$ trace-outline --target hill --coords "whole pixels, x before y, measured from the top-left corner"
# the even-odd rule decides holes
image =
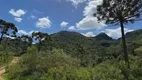
[[[59,80],[57,79],[64,80],[69,80],[67,79],[74,80],[74,79],[81,80],[91,80],[93,77],[95,80],[100,79],[104,80],[107,79],[113,80],[115,75],[119,77],[115,77],[115,79],[122,80],[126,80],[124,76],[126,72],[123,57],[123,50],[122,48],[120,39],[116,40],[111,38],[107,34],[103,33],[100,34],[95,37],[86,37],[81,34],[76,32],[62,31],[61,32],[55,33],[49,36],[48,35],[44,35],[47,36],[42,42],[41,40],[41,44],[37,43],[30,46],[28,42],[20,40],[3,40],[2,44],[0,46],[0,66],[6,66],[6,73],[2,75],[2,77],[7,78],[8,78],[8,80],[40,80]],[[132,76],[132,80],[135,78],[138,80],[140,79],[142,71],[141,68],[141,60],[142,62],[141,56],[142,48],[139,41],[142,41],[141,34],[141,30],[137,30],[126,34],[127,43],[129,56],[130,60],[131,70],[130,75]],[[10,63],[15,56],[19,57],[18,63],[10,64]],[[38,50],[39,46],[41,48],[39,52]],[[102,75],[104,76],[102,79]]]
[[[95,36],[95,39],[98,40],[114,40],[105,33],[100,33],[99,35]]]

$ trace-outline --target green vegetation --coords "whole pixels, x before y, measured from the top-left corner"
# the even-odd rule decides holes
[[[120,39],[116,40],[114,40],[103,33],[95,37],[89,38],[82,35],[78,33],[74,32],[61,31],[61,32],[50,35],[47,34],[47,35],[44,40],[41,40],[40,49],[39,51],[38,47],[39,49],[39,41],[35,44],[31,44],[31,40],[36,39],[29,36],[23,36],[12,39],[7,40],[7,42],[3,39],[0,49],[1,56],[0,57],[1,58],[0,63],[1,67],[6,66],[6,73],[1,76],[5,78],[8,80],[126,80],[127,73],[129,73],[129,79],[132,80],[141,80],[142,78],[142,44],[138,42],[142,41],[141,37],[133,39],[134,35],[141,36],[141,32],[142,30],[139,30],[126,34],[127,38],[125,39],[127,40],[130,66],[130,71],[127,67],[123,58],[122,50],[123,50],[120,45]],[[16,56],[18,60],[15,60],[15,62],[11,62],[15,59]],[[4,43],[6,42],[7,44]]]
[[[15,32],[18,32],[17,27],[12,23],[7,22],[3,20],[0,20],[1,37],[0,40],[0,78],[2,77],[6,80],[142,80],[142,30],[138,30],[124,34],[124,24],[131,22],[132,23],[140,18],[142,5],[142,0],[103,0],[103,3],[97,7],[97,11],[94,15],[100,20],[106,20],[106,23],[110,24],[114,24],[116,25],[120,24],[122,36],[122,38],[118,39],[114,39],[110,37],[105,33],[101,33],[95,37],[86,37],[77,32],[73,32],[63,31],[49,35],[48,33],[37,32],[33,32],[31,36],[27,35],[17,36]]]

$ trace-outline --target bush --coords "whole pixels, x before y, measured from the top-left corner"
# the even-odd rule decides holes
[[[142,58],[142,46],[140,47],[136,49],[135,48],[135,53]]]
[[[8,68],[9,73],[8,76],[10,80],[19,80],[23,79],[27,80],[29,79],[34,80],[38,80],[43,77],[44,74],[48,73],[48,71],[55,67],[60,68],[57,70],[62,70],[61,67],[66,68],[73,66],[78,66],[79,62],[77,59],[73,58],[68,55],[66,55],[63,51],[63,50],[58,49],[54,49],[53,51],[46,53],[42,52],[38,53],[34,53],[35,48],[29,48],[27,54],[22,55],[21,59],[18,64],[9,65],[9,70]],[[28,79],[25,79],[26,78]]]
[[[6,65],[12,61],[13,57],[13,53],[10,53],[0,52],[0,67],[2,67]]]
[[[30,46],[32,47],[28,47],[27,52],[28,53],[37,53],[37,47],[35,46]]]

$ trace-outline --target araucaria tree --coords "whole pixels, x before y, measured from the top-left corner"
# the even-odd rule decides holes
[[[48,35],[47,33],[37,32],[33,32],[32,34],[32,38],[34,38],[37,42],[38,40],[38,52],[40,52],[42,44],[42,41],[46,39]]]
[[[29,44],[27,45],[31,47],[32,43],[33,42],[32,37],[31,37],[27,35],[22,35],[21,38],[21,40]]]
[[[120,25],[121,28],[122,38],[124,53],[124,58],[128,68],[130,67],[129,64],[127,49],[125,37],[124,26],[124,24],[130,23],[134,23],[136,21],[141,20],[140,17],[142,13],[142,0],[103,0],[102,4],[97,6],[97,10],[95,14],[94,12],[94,16],[98,18],[98,20],[105,20],[106,22],[106,24]]]
[[[134,23],[136,21],[141,20],[140,17],[141,19],[142,9],[142,0],[103,0],[102,4],[97,6],[97,10],[95,14],[94,12],[94,16],[98,18],[98,20],[105,20],[106,22],[106,24],[120,25],[121,29],[122,36],[122,40],[124,53],[124,59],[126,64],[129,69],[130,67],[128,57],[126,42],[125,38],[124,25],[125,24],[130,23]]]
[[[11,35],[11,37],[16,37],[16,32],[18,32],[18,30],[16,26],[12,23],[4,21],[5,20],[0,19],[0,33],[1,31],[0,43],[0,45],[2,40],[4,36],[4,35],[9,36]]]

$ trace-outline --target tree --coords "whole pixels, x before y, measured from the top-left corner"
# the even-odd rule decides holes
[[[103,0],[103,3],[102,4],[97,6],[97,10],[95,14],[93,15],[95,16],[99,19],[97,20],[106,20],[107,25],[108,24],[112,24],[116,25],[120,24],[122,36],[122,40],[124,53],[124,59],[126,64],[129,69],[130,67],[128,57],[126,42],[125,38],[124,25],[125,24],[130,23],[134,23],[136,21],[141,20],[140,17],[142,13],[142,0]],[[128,80],[128,76],[126,76],[127,80]]]
[[[16,32],[18,32],[18,30],[16,26],[12,23],[4,21],[5,20],[0,19],[0,28],[1,32],[0,45],[4,35],[10,36],[10,31],[12,34],[11,36],[14,37],[16,36]]]
[[[47,33],[37,32],[33,32],[32,34],[32,38],[34,38],[37,42],[38,40],[38,53],[41,49],[42,41],[46,39],[48,35]]]
[[[32,45],[32,41],[33,43],[32,37],[31,37],[27,35],[24,35],[20,36],[20,44],[19,42],[20,46],[19,46],[22,52],[19,53],[23,54],[26,53],[29,46],[30,48]],[[17,39],[17,41],[18,41],[18,40]]]
[[[45,50],[50,50],[51,52],[54,46],[55,46],[53,41],[50,35],[47,35],[43,42],[44,44],[43,45]]]
[[[129,63],[127,49],[125,37],[124,26],[124,24],[130,23],[134,23],[136,21],[141,20],[140,17],[142,13],[142,0],[103,0],[103,3],[102,4],[97,6],[97,10],[95,14],[93,15],[98,18],[99,22],[101,20],[105,20],[107,24],[119,25],[120,24],[122,36],[123,47],[124,51],[124,56],[125,62],[128,68],[130,68]]]
[[[22,35],[21,38],[21,40],[29,44],[27,45],[30,46],[31,46],[33,41],[32,39],[33,38],[27,35]]]

